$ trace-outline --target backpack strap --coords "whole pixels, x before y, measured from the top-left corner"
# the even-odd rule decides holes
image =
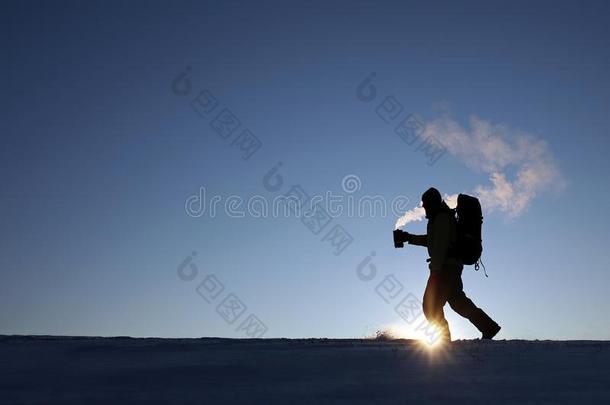
[[[486,269],[484,264],[482,260],[482,258],[478,258],[480,259],[475,263],[474,267],[475,271],[478,271],[480,268],[479,263],[483,268],[483,270],[486,277],[488,277],[488,274],[486,273]]]

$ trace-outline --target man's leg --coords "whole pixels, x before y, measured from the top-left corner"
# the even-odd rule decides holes
[[[454,311],[463,317],[467,318],[483,335],[483,338],[492,338],[500,329],[499,325],[494,321],[482,310],[475,305],[464,293],[461,277],[456,277],[452,283],[452,292],[449,294],[448,299],[449,304]]]
[[[451,341],[450,331],[446,320],[444,316],[443,307],[447,301],[446,289],[440,276],[436,275],[430,275],[426,287],[423,299],[423,311],[426,318],[429,322],[438,328],[442,340]]]

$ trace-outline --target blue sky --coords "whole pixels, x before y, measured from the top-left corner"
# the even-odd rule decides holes
[[[490,186],[489,174],[466,155],[449,151],[432,166],[422,152],[404,143],[374,111],[383,98],[392,94],[403,106],[402,118],[411,112],[427,125],[445,117],[471,134],[471,116],[505,129],[490,131],[510,143],[525,136],[543,143],[557,173],[516,215],[497,208],[484,214],[484,257],[489,279],[467,266],[464,271],[465,292],[503,326],[500,338],[555,339],[609,339],[608,259],[604,254],[610,231],[604,203],[610,195],[608,173],[608,107],[610,99],[608,10],[603,1],[579,5],[557,2],[395,2],[242,3],[238,2],[127,2],[6,2],[2,3],[3,98],[0,158],[2,187],[0,199],[0,334],[33,334],[242,337],[239,325],[252,313],[267,326],[267,337],[361,337],[391,325],[401,325],[407,336],[413,331],[374,290],[386,275],[393,274],[403,287],[397,301],[409,293],[421,298],[428,272],[423,249],[394,250],[390,235],[398,215],[334,218],[330,226],[315,236],[298,218],[231,218],[226,215],[191,217],[185,213],[185,200],[203,186],[211,194],[274,197],[297,183],[311,195],[329,191],[346,196],[340,184],[346,175],[357,175],[361,187],[354,195],[408,196],[411,209],[430,185],[448,194]],[[246,161],[232,142],[221,138],[209,124],[222,108],[229,108],[263,145]],[[195,289],[211,273],[225,286],[217,301],[233,293],[248,308],[230,324],[215,310],[220,301],[206,302]],[[218,100],[218,109],[204,118],[196,114],[188,103],[205,88]],[[324,234],[339,223],[354,240],[340,255],[335,255]],[[454,338],[476,338],[478,331],[446,307]],[[356,97],[356,87],[373,71],[378,99],[366,104]],[[358,278],[356,267],[373,251],[378,275],[368,283]],[[179,279],[176,268],[194,251],[198,275],[192,282]],[[172,81],[189,65],[192,91],[184,97],[172,92]],[[283,190],[272,193],[265,188],[263,177],[280,161]],[[502,168],[508,177],[516,175],[520,164]],[[424,232],[424,222],[406,225],[413,232]]]

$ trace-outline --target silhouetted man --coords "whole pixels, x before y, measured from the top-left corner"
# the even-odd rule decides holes
[[[439,191],[434,188],[429,188],[422,196],[422,201],[428,221],[426,235],[415,235],[405,232],[401,233],[402,239],[410,244],[424,246],[428,248],[430,273],[423,299],[423,311],[428,321],[438,327],[442,338],[447,341],[451,340],[448,324],[444,316],[443,307],[448,302],[452,309],[460,315],[468,319],[482,334],[482,339],[491,339],[500,331],[500,326],[489,317],[484,311],[479,308],[464,294],[461,276],[463,268],[462,260],[452,251],[457,239],[456,223],[453,213],[443,200]]]

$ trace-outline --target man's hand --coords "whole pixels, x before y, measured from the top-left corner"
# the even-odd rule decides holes
[[[400,248],[404,247],[404,242],[410,242],[412,237],[413,236],[409,233],[398,229],[393,231],[394,244],[395,248]]]

